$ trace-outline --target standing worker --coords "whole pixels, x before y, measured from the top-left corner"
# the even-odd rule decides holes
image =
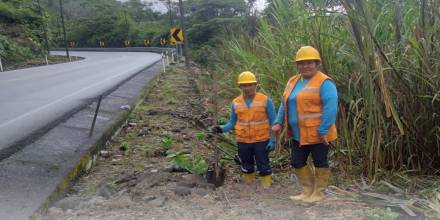
[[[258,169],[261,181],[261,185],[265,188],[269,188],[272,184],[271,167],[270,167],[268,154],[275,149],[275,141],[274,137],[270,135],[270,131],[276,116],[275,108],[270,98],[263,94],[256,91],[257,83],[255,75],[249,71],[245,71],[240,74],[238,78],[238,82],[239,86],[242,91],[241,95],[235,98],[232,102],[229,122],[222,127],[218,126],[212,128],[212,133],[222,133],[235,129],[235,135],[238,146],[238,153],[241,160],[241,170],[243,174],[244,183],[251,184],[255,181],[255,162]]]
[[[272,128],[273,133],[279,133],[284,122],[286,130],[286,139],[291,142],[291,162],[302,185],[304,191],[299,195],[289,197],[293,200],[298,200],[306,202],[314,202],[319,201],[325,198],[324,192],[327,185],[330,174],[330,170],[328,160],[328,154],[330,142],[336,140],[337,134],[335,123],[337,115],[338,98],[336,86],[330,77],[323,73],[318,68],[321,62],[321,58],[319,52],[314,48],[310,46],[305,46],[300,48],[296,54],[295,62],[300,73],[290,78],[284,91],[280,107],[275,124]],[[315,168],[314,176],[307,164],[307,157],[311,154]]]

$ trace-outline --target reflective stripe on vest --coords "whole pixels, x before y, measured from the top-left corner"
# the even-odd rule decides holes
[[[239,122],[238,120],[237,124],[244,126],[255,125],[265,124],[269,123],[269,120],[264,120],[264,121],[248,122]]]
[[[314,76],[313,76],[304,88],[296,96],[298,120],[298,125],[300,136],[300,145],[307,145],[321,143],[321,140],[318,131],[317,131],[320,125],[322,114],[322,103],[320,97],[320,87],[325,80],[330,79],[329,77],[321,72],[319,72]],[[286,132],[286,139],[291,138],[291,128],[288,122],[288,98],[302,75],[299,74],[290,78],[283,94],[283,99],[284,103]],[[337,138],[337,134],[335,125],[332,125],[329,130],[327,136],[329,141],[333,141]]]
[[[270,136],[269,129],[269,122],[266,111],[267,97],[263,94],[257,93],[248,108],[242,95],[234,99],[233,102],[234,109],[237,116],[237,121],[234,128],[235,128],[236,140],[237,142],[248,143],[252,143],[264,141],[268,140]]]
[[[313,113],[311,114],[307,114],[299,115],[298,118],[300,120],[315,118],[321,118],[322,114],[323,113]]]

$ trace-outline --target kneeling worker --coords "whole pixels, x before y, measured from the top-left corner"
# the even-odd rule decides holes
[[[235,128],[235,136],[238,146],[238,153],[241,160],[241,169],[243,173],[243,179],[245,183],[250,184],[254,182],[255,178],[255,162],[259,172],[261,183],[264,188],[270,187],[272,183],[271,169],[268,156],[269,152],[275,150],[275,138],[270,133],[270,127],[272,126],[276,116],[274,106],[270,98],[263,94],[256,91],[257,85],[257,81],[255,75],[250,72],[246,71],[239,74],[238,81],[239,86],[242,91],[241,95],[235,98],[232,102],[230,117],[229,122],[222,127],[218,126],[213,128],[211,132],[218,133],[227,132]]]

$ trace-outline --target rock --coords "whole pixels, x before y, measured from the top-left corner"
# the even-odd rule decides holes
[[[47,219],[62,219],[64,215],[64,213],[62,209],[60,208],[54,207],[52,207],[48,209],[48,214],[49,218]]]
[[[198,194],[196,195],[204,196],[208,195],[211,191],[203,188],[194,188],[193,191],[193,193]]]
[[[149,205],[157,207],[161,207],[164,206],[165,202],[166,202],[167,198],[163,196],[159,196],[161,197],[158,197],[146,203]]]
[[[182,138],[185,140],[190,140],[191,138],[187,135],[182,135]]]
[[[129,125],[127,126],[133,127],[137,126],[137,123],[131,122],[127,124]]]
[[[157,169],[153,169],[149,171],[152,173],[157,173],[159,171]]]
[[[180,128],[174,128],[170,131],[177,133],[179,133],[183,130]]]
[[[82,198],[75,196],[71,196],[73,197],[67,197],[61,200],[60,200],[54,204],[54,207],[59,208],[65,211],[66,210],[71,209],[75,209],[81,202]]]
[[[205,180],[202,176],[194,174],[187,174],[189,175],[185,175],[182,177],[183,181],[181,182],[181,186],[182,185],[193,188],[193,187],[200,186],[204,186],[207,184]]]
[[[120,108],[124,110],[130,110],[131,108],[131,106],[129,105],[122,105]]]
[[[179,153],[177,151],[170,149],[166,151],[166,155],[169,155]]]
[[[82,210],[87,209],[98,204],[102,203],[107,200],[104,197],[100,196],[94,196],[89,199],[82,202],[76,208],[76,210]]]
[[[149,110],[147,113],[147,115],[157,115],[158,113],[158,111],[156,110]]]
[[[186,196],[191,194],[191,189],[189,187],[181,186],[177,186],[177,187],[173,189],[173,192],[177,195],[182,196]]]
[[[107,202],[106,208],[110,209],[108,210],[113,210],[126,209],[130,207],[133,203],[133,202],[129,196],[128,195],[125,195],[118,197],[111,200],[108,200],[112,202]]]
[[[142,202],[143,201],[147,203],[157,198],[154,196],[146,196],[142,198]]]
[[[179,151],[183,154],[191,154],[191,152],[192,154],[191,149],[185,149],[187,148],[183,149],[182,151]]]
[[[107,199],[108,199],[113,195],[116,193],[116,189],[110,185],[108,184],[106,184],[102,186],[98,189],[98,195],[103,197]]]
[[[99,153],[100,156],[104,158],[108,158],[110,156],[110,152],[105,150],[101,150]]]
[[[172,173],[173,172],[186,172],[186,170],[182,168],[177,166],[178,165],[170,164],[172,165],[168,165],[164,170],[164,171]]]

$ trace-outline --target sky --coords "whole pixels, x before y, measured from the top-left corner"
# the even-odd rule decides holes
[[[166,8],[165,5],[157,0],[141,0],[144,2],[149,2],[153,3],[153,10],[156,10],[162,12],[166,12]],[[257,0],[256,3],[257,10],[262,11],[264,9],[265,5],[265,0]],[[118,0],[122,2],[128,1],[126,0]],[[171,0],[174,1],[178,1],[176,0]]]

